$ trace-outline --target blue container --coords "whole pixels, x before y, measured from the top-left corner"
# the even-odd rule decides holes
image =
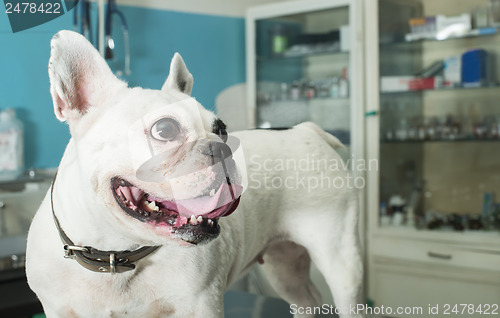
[[[486,85],[489,81],[488,74],[488,54],[485,50],[481,49],[476,49],[465,52],[462,56],[462,83],[464,87],[478,87]]]

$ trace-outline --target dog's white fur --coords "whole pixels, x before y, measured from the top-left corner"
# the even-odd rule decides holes
[[[156,195],[166,197],[169,191],[160,184],[148,184],[135,179],[130,159],[130,145],[127,140],[128,129],[133,122],[154,109],[185,100],[191,92],[192,78],[179,55],[174,56],[169,77],[161,91],[129,87],[114,76],[96,50],[81,35],[68,31],[62,31],[53,38],[49,72],[55,113],[58,119],[68,122],[72,136],[62,159],[54,189],[54,209],[64,230],[75,243],[103,250],[132,250],[144,245],[162,245],[159,250],[138,262],[134,271],[114,275],[88,271],[73,260],[63,258],[62,243],[53,220],[49,192],[36,215],[29,232],[27,251],[27,272],[29,284],[39,297],[48,317],[223,317],[223,295],[229,285],[243,275],[261,257],[264,261],[263,268],[276,291],[287,301],[302,306],[321,306],[321,298],[308,276],[311,259],[322,273],[331,289],[337,307],[346,308],[360,301],[363,271],[357,235],[358,216],[356,191],[346,188],[334,189],[330,187],[309,191],[298,186],[288,188],[264,187],[264,177],[285,179],[290,176],[294,178],[347,178],[348,172],[330,169],[307,171],[301,169],[293,171],[264,169],[264,164],[270,160],[291,158],[298,161],[310,154],[329,160],[341,160],[333,148],[341,146],[337,140],[309,122],[285,131],[245,131],[234,134],[241,142],[248,165],[249,187],[242,197],[238,208],[231,216],[220,218],[221,232],[218,238],[206,244],[191,246],[168,233],[153,231],[141,222],[125,214],[113,198],[109,179],[116,175],[125,176]],[[208,134],[215,116],[210,112],[199,108],[204,128]],[[191,115],[177,106],[171,109],[184,125],[190,126]],[[340,317],[363,317],[346,313]],[[312,317],[298,314],[294,317]],[[196,155],[192,151],[185,156]]]

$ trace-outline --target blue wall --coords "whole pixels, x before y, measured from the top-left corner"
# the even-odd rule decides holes
[[[170,61],[175,52],[180,52],[194,78],[193,96],[208,109],[213,109],[216,95],[227,87],[245,81],[245,60],[244,19],[166,11],[124,6],[120,8],[125,14],[129,27],[131,47],[131,75],[124,78],[132,86],[140,86],[157,89],[161,88],[168,74]],[[25,126],[25,154],[27,167],[44,168],[57,166],[70,136],[66,124],[58,122],[54,117],[47,73],[47,67],[50,54],[50,38],[60,29],[72,29],[72,12],[52,21],[32,29],[12,34],[6,13],[2,10],[0,14],[0,108],[14,107]],[[118,63],[122,61],[120,33],[119,27],[115,22],[113,31],[117,39],[116,47]]]

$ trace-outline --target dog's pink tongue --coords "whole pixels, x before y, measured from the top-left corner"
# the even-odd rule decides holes
[[[213,196],[207,196],[191,199],[177,201],[177,208],[180,215],[188,218],[193,215],[198,216],[205,216],[209,218],[214,218],[222,216],[227,211],[226,206],[240,196],[242,192],[242,186],[238,185],[228,185],[227,183],[223,183],[218,190]]]

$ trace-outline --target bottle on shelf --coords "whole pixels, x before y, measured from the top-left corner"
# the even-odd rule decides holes
[[[409,129],[408,127],[408,132],[407,136],[409,140],[418,140],[418,124],[415,124],[418,122],[418,118],[416,119],[412,119],[412,124],[411,122]]]
[[[431,140],[436,139],[436,136],[438,132],[436,131],[438,126],[437,119],[434,118],[430,119],[428,117],[426,125],[426,138],[427,140]]]
[[[270,38],[271,56],[278,57],[282,56],[285,51],[288,47],[288,31],[285,25],[280,23],[276,23],[270,30]]]
[[[281,87],[280,98],[282,100],[287,100],[288,98],[289,93],[288,84],[283,82],[282,84],[281,82],[280,89]]]
[[[425,119],[420,119],[418,124],[417,131],[417,139],[421,141],[426,139],[426,128]]]
[[[409,227],[415,227],[416,223],[415,220],[415,216],[413,208],[411,206],[407,206],[405,210],[406,210],[406,226]]]
[[[391,225],[392,221],[391,217],[388,215],[387,206],[385,202],[381,202],[380,205],[380,226],[384,227],[387,226]]]
[[[23,125],[16,117],[15,110],[9,108],[0,112],[0,180],[4,181],[18,178],[23,172],[24,161],[23,158]]]
[[[392,212],[392,225],[397,226],[402,226],[404,223],[405,216],[404,214],[406,201],[399,195],[394,195],[390,197],[389,202],[389,206]]]
[[[396,138],[401,141],[404,141],[408,139],[408,129],[409,129],[407,120],[406,118],[402,118],[399,123],[398,127],[396,131]]]
[[[316,97],[316,86],[314,82],[312,81],[310,81],[306,87],[305,90],[305,96],[307,99],[311,99]]]
[[[499,123],[497,118],[493,116],[491,116],[488,121],[488,127],[489,125],[488,134],[488,138],[491,139],[497,139],[499,136]]]
[[[338,98],[339,96],[339,78],[337,77],[333,77],[331,81],[330,92],[330,97],[334,98]]]
[[[292,86],[290,92],[290,96],[292,100],[298,100],[300,97],[300,86],[298,81],[294,81],[292,84]]]

